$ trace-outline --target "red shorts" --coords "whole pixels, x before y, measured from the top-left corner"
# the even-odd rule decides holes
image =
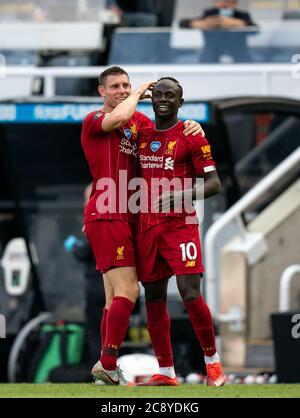
[[[198,274],[203,272],[201,248],[198,225],[185,223],[185,219],[179,218],[173,218],[138,234],[137,239],[137,259],[138,277],[141,282],[150,282],[160,280],[174,275]]]
[[[85,225],[86,236],[88,240],[96,260],[96,269],[104,273],[115,267],[136,267],[134,244],[134,228],[132,224],[128,222],[119,220],[99,220],[92,222],[87,222]]]

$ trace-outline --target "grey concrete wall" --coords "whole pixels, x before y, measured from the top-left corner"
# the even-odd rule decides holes
[[[233,332],[227,324],[221,326],[222,355],[225,366],[243,366],[247,363],[252,363],[254,357],[265,355],[265,352],[271,353],[273,347],[265,346],[271,343],[272,333],[270,321],[270,315],[279,309],[279,286],[281,275],[286,268],[293,264],[300,264],[300,181],[295,183],[271,204],[247,226],[250,231],[263,233],[268,247],[268,253],[253,266],[248,266],[246,254],[238,250],[237,239],[233,240],[222,249],[221,259],[220,308],[222,314],[228,313],[229,309],[234,306],[239,307],[245,316],[243,323],[244,327],[239,333]],[[300,274],[294,278],[291,288],[291,310],[300,310]],[[247,348],[253,347],[251,356],[247,354]],[[270,358],[266,365],[271,366],[273,358]]]
[[[275,230],[270,232],[266,237],[269,249],[268,255],[262,260],[254,266],[248,269],[247,292],[248,296],[247,311],[248,324],[247,329],[247,335],[249,339],[260,339],[271,338],[270,314],[278,311],[279,295],[279,288],[280,276],[285,269],[292,264],[300,264],[300,246],[299,242],[300,232],[300,208],[280,225]],[[293,282],[291,290],[291,302],[292,308],[300,310],[300,274]]]

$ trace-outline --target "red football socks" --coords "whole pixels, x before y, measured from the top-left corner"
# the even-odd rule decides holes
[[[106,323],[107,319],[108,309],[104,307],[100,326],[101,341],[102,349],[105,345],[106,333]]]
[[[106,333],[105,342],[100,359],[104,369],[109,370],[116,370],[116,361],[119,349],[125,337],[129,324],[130,316],[132,312],[135,304],[125,297],[117,296],[112,299],[112,303],[109,309],[107,314],[106,325]]]
[[[205,301],[201,295],[196,299],[190,302],[185,302],[184,304],[186,308],[188,313],[195,333],[199,341],[204,352],[205,356],[213,356],[216,352],[215,336],[214,331],[212,317],[209,309]]]
[[[170,321],[167,309],[167,302],[146,302],[147,317],[147,321],[148,329],[154,351],[158,361],[160,367],[173,367],[173,359],[171,343],[170,332]]]

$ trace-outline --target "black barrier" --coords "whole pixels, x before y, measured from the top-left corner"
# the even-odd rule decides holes
[[[300,346],[300,308],[299,311],[280,313],[275,313],[271,315],[272,329],[274,345],[274,350],[276,366],[276,372],[278,379],[278,383],[300,383],[300,364],[299,360]]]

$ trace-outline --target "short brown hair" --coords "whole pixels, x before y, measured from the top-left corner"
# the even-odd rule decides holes
[[[129,79],[128,73],[123,69],[121,67],[115,66],[113,66],[106,69],[106,70],[102,72],[98,78],[99,85],[104,85],[105,82],[107,77],[110,75],[120,75],[125,74],[128,78]]]

